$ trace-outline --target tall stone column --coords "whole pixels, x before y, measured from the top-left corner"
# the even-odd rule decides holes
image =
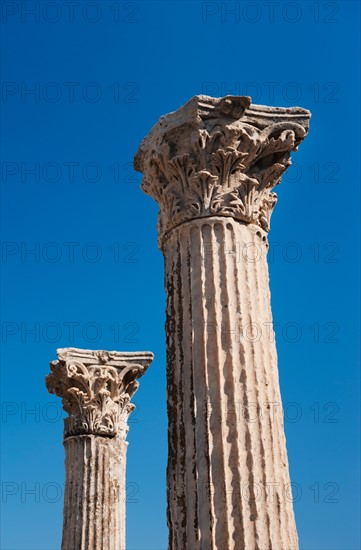
[[[63,408],[70,416],[64,420],[64,443],[66,454],[65,466],[66,472],[62,550],[125,550],[125,476],[128,423],[128,416],[135,407],[130,401],[139,384],[136,380],[144,374],[153,359],[153,354],[146,352],[131,353],[83,350],[72,348],[57,349],[58,360],[50,363],[51,373],[45,378],[48,390],[62,398]]]
[[[160,246],[165,257],[165,281],[167,296],[167,316],[166,327],[167,351],[168,444],[167,493],[168,503],[169,549],[174,550],[295,550],[298,545],[292,502],[270,301],[267,255],[270,216],[277,199],[273,190],[290,164],[290,154],[307,135],[310,113],[302,108],[279,108],[251,105],[251,98],[228,96],[221,98],[196,96],[177,111],[161,118],[141,144],[135,159],[135,168],[143,174],[142,189],[158,202],[160,208],[158,225]]]

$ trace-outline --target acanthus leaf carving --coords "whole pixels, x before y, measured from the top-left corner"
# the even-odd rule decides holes
[[[92,434],[110,436],[122,435],[125,439],[128,430],[127,419],[134,406],[130,401],[138,387],[137,379],[144,373],[152,358],[151,354],[146,355],[138,361],[134,358],[127,358],[121,359],[122,355],[114,352],[112,357],[106,352],[74,350],[70,348],[58,351],[58,360],[50,362],[51,372],[46,378],[46,384],[50,393],[54,393],[62,398],[64,410],[70,415],[64,420],[65,436]],[[78,352],[79,360],[74,360],[74,351]]]
[[[276,199],[272,189],[279,183],[284,172],[291,164],[290,153],[295,150],[307,134],[310,115],[309,111],[299,108],[279,108],[256,106],[247,106],[249,98],[230,97],[222,98],[211,98],[207,96],[197,96],[182,108],[182,116],[176,112],[162,117],[142,143],[135,158],[135,168],[144,174],[142,185],[143,190],[157,201],[160,207],[158,227],[161,243],[167,232],[180,223],[199,217],[214,216],[230,216],[242,222],[256,224],[267,232],[269,228],[271,215]],[[236,108],[242,98],[244,102],[237,119],[232,110],[233,103]],[[210,108],[204,115],[206,104]],[[232,118],[226,113],[233,112]],[[227,106],[227,111],[223,108],[223,104]]]

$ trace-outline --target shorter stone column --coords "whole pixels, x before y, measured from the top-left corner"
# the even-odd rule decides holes
[[[153,359],[153,354],[148,352],[131,353],[84,350],[72,348],[57,349],[58,360],[50,362],[51,372],[45,379],[48,390],[62,398],[63,408],[70,416],[64,420],[64,435],[66,479],[64,499],[64,510],[62,550],[125,550],[125,475],[128,423],[128,417],[135,406],[129,402],[139,385],[137,379],[143,375]]]

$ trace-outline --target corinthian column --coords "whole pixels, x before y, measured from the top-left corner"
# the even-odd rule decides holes
[[[290,164],[290,156],[307,134],[310,112],[300,108],[277,108],[253,105],[248,97],[213,98],[197,95],[177,111],[161,118],[141,144],[135,159],[135,168],[143,174],[142,189],[158,202],[160,209],[158,226],[160,247],[165,255],[165,280],[167,295],[167,391],[169,428],[167,482],[169,545],[170,550],[295,550],[298,544],[292,501],[278,378],[276,349],[273,336],[267,261],[267,238],[271,213],[277,199],[273,190]]]
[[[142,376],[153,359],[153,354],[146,352],[130,353],[84,350],[71,348],[57,350],[58,360],[50,363],[51,373],[45,378],[48,390],[62,398],[63,408],[70,416],[64,420],[64,435],[66,479],[64,501],[64,512],[62,550],[125,550],[125,473],[128,425],[127,420],[130,412],[136,407],[129,402],[139,385],[137,379]]]

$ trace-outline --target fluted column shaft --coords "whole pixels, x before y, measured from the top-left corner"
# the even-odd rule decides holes
[[[70,436],[64,440],[66,455],[65,465],[66,473],[62,550],[114,549],[119,550],[125,550],[125,475],[127,442],[120,437],[111,438],[92,435]]]
[[[169,436],[169,459],[167,472],[169,541],[169,549],[216,550],[268,549],[291,550],[297,548],[297,536],[290,494],[290,483],[284,433],[270,301],[266,255],[267,249],[265,233],[259,228],[229,219],[213,217],[182,224],[171,232],[164,245],[167,298],[167,369]]]

